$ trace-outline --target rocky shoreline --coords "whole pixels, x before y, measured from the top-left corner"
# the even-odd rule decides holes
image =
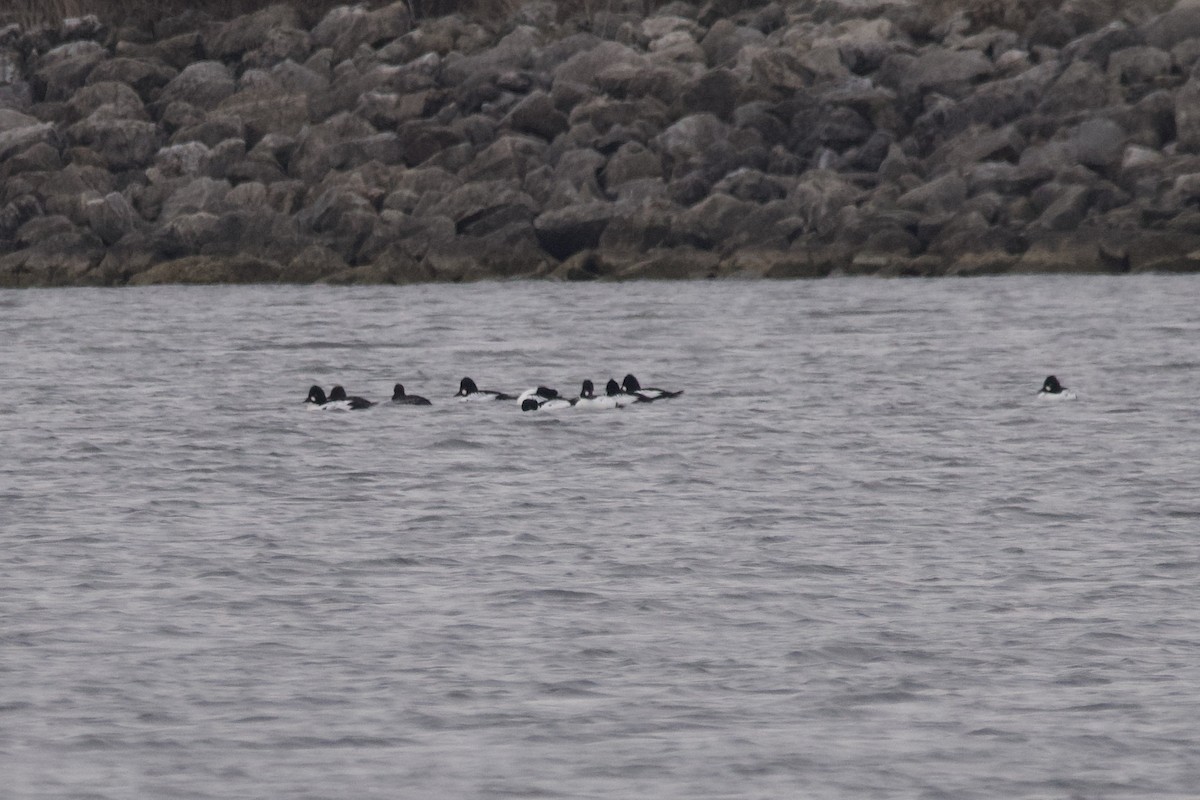
[[[0,28],[0,287],[246,282],[398,283],[528,277],[571,280],[661,278],[975,275],[1008,272],[1190,271],[1200,269],[1200,1],[1104,13],[1103,3],[1048,3],[1018,25],[985,24],[968,9],[936,15],[921,0],[673,1],[650,12],[618,3],[565,17],[554,3],[532,0],[501,20],[482,22],[458,14],[414,22],[406,4],[337,7],[311,28],[286,4],[225,22],[185,14],[146,31],[112,28],[90,16],[50,29]]]

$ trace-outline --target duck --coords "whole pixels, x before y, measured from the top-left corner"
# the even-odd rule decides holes
[[[642,387],[636,377],[631,374],[627,374],[624,378],[621,386],[624,391],[629,394],[636,394],[641,396],[648,400],[667,399],[673,398],[682,394],[684,390],[674,391],[651,387]]]
[[[1039,398],[1043,398],[1061,400],[1073,400],[1077,399],[1077,395],[1061,385],[1056,376],[1051,375],[1046,378],[1038,395]]]
[[[480,390],[472,379],[468,377],[464,377],[461,381],[459,390],[456,396],[462,401],[493,400],[516,400],[515,396],[492,390]]]
[[[557,390],[543,386],[538,386],[537,388],[524,391],[517,397],[517,402],[522,411],[545,410],[549,411],[570,408],[575,405],[575,399],[561,397]]]
[[[333,387],[328,398],[320,386],[314,385],[310,389],[304,402],[310,405],[312,409],[327,410],[362,410],[375,404],[360,397],[347,397],[344,389],[339,386]]]
[[[431,405],[430,401],[422,396],[406,394],[402,384],[396,383],[394,386],[394,392],[392,398],[392,402],[396,404],[413,405]]]
[[[612,399],[618,408],[622,408],[633,403],[642,402],[651,402],[650,398],[648,398],[640,394],[630,393],[624,391],[615,379],[609,379],[606,385],[606,396]]]
[[[582,409],[609,409],[619,407],[617,399],[606,395],[596,396],[594,389],[594,383],[590,380],[584,380],[582,383],[580,394],[575,403],[576,407]]]
[[[336,385],[331,388],[328,400],[329,403],[344,403],[347,410],[363,410],[376,404],[374,402],[358,396],[348,396],[344,388],[340,385]]]

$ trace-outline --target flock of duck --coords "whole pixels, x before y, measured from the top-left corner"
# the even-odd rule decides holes
[[[540,386],[515,395],[493,390],[481,390],[471,378],[464,377],[455,396],[459,401],[515,401],[522,411],[550,411],[574,408],[604,409],[625,407],[632,404],[674,398],[683,393],[654,387],[643,387],[634,375],[628,374],[619,385],[615,379],[608,379],[604,395],[597,395],[592,380],[583,380],[579,397],[564,397],[556,389]],[[334,385],[327,396],[320,386],[315,385],[310,388],[305,402],[310,409],[329,410],[365,410],[378,403],[358,396],[349,396],[341,385]],[[1077,395],[1061,384],[1055,375],[1046,377],[1038,394],[1039,398],[1059,400],[1076,400]],[[425,406],[432,404],[426,397],[406,393],[404,385],[395,383],[391,404]]]
[[[619,385],[615,379],[608,380],[604,394],[596,394],[592,380],[583,380],[579,397],[565,397],[553,388],[539,386],[516,395],[493,390],[480,390],[471,378],[464,377],[455,396],[459,401],[515,401],[522,411],[552,411],[573,408],[607,409],[625,407],[632,404],[673,398],[682,394],[682,390],[674,391],[652,387],[643,387],[634,375],[628,374]],[[321,386],[313,385],[304,401],[310,409],[329,410],[365,410],[379,403],[358,396],[350,396],[340,384],[333,387],[327,396]],[[424,397],[407,393],[403,385],[397,382],[390,402],[400,405],[431,405],[430,401]]]

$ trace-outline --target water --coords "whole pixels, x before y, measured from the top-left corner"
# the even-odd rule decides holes
[[[0,407],[0,794],[14,798],[1185,798],[1200,787],[1200,551],[1199,276],[1074,277],[969,280],[476,285],[393,288],[238,287],[0,292],[5,401]],[[539,415],[449,400],[463,374],[507,391],[545,383],[567,390],[632,371],[646,384],[687,390],[680,399],[621,411]],[[311,382],[385,399],[397,379],[436,405],[338,413],[306,412],[301,402]],[[1050,372],[1080,395],[1076,403],[1038,402],[1033,395]]]

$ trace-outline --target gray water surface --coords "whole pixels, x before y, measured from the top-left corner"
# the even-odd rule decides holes
[[[929,281],[854,280],[574,285],[523,283],[414,287],[233,287],[2,291],[0,444],[0,795],[15,798],[1123,798],[1200,796],[1200,276],[1066,277]],[[514,392],[542,382],[567,392],[632,371],[646,384],[686,390],[682,398],[618,411],[523,414],[513,405],[454,402],[459,378]],[[386,401],[396,380],[435,405],[310,413],[301,402],[312,382]],[[1039,402],[1036,389],[1052,372],[1080,396],[1076,402]]]

